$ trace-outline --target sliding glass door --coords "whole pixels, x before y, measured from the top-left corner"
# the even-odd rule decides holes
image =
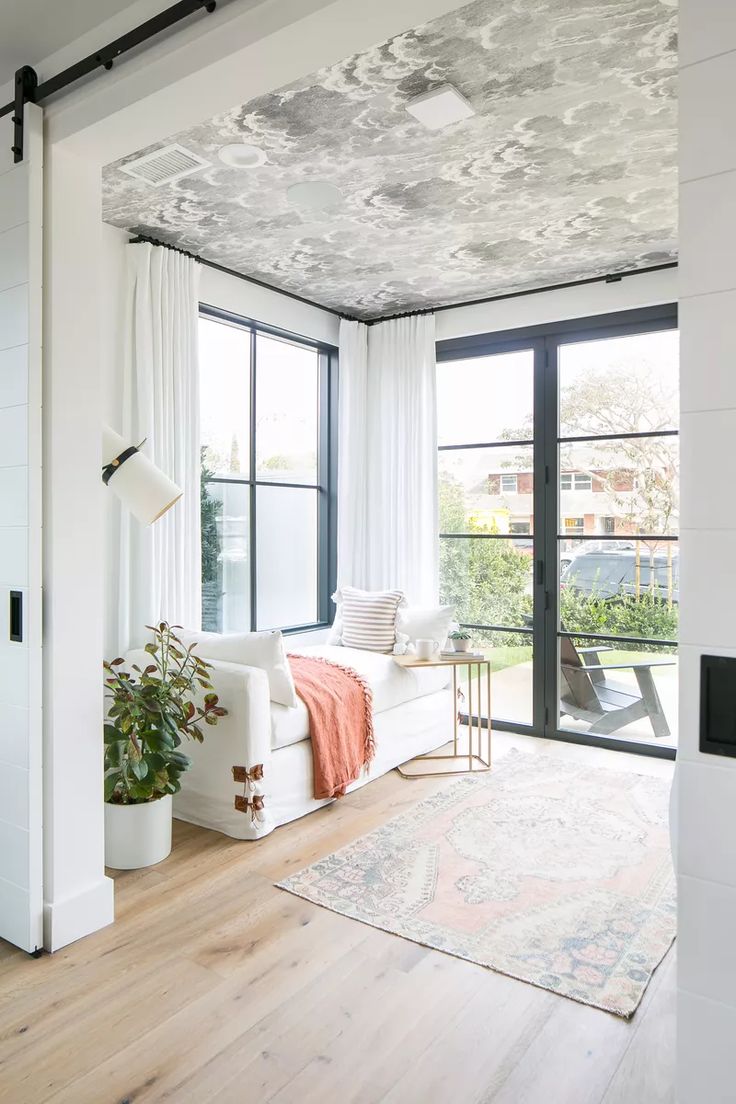
[[[678,340],[675,309],[670,307],[443,343],[438,348],[438,400],[441,594],[493,661],[492,701],[481,706],[494,725],[545,736],[671,756],[676,745],[677,631],[679,592],[678,523]]]

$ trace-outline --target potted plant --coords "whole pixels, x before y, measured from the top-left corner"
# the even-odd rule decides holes
[[[471,633],[464,629],[453,630],[449,635],[449,638],[452,642],[453,647],[456,652],[469,652],[471,644]]]
[[[154,639],[144,647],[152,662],[143,669],[133,663],[130,672],[124,670],[122,657],[104,663],[106,696],[109,703],[104,731],[105,864],[117,869],[132,869],[152,865],[166,858],[171,848],[172,795],[180,789],[180,776],[192,763],[181,750],[183,738],[204,741],[202,723],[213,726],[228,712],[222,708],[209,680],[210,665],[194,654],[194,644],[186,649],[167,622],[151,628]],[[204,691],[203,704],[198,706],[192,698],[200,691]]]

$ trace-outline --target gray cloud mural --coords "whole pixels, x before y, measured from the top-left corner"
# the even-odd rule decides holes
[[[676,257],[676,0],[480,0],[169,138],[211,162],[211,167],[158,189],[123,174],[119,167],[158,147],[149,147],[104,168],[103,217],[107,222],[157,238],[284,289],[362,318],[453,302],[665,262]],[[429,131],[405,111],[407,99],[448,82],[458,87],[478,114],[438,132]],[[287,201],[288,186],[312,179],[328,180],[342,190],[342,204],[310,213]],[[219,148],[244,141],[265,151],[265,164],[245,171],[219,162]]]

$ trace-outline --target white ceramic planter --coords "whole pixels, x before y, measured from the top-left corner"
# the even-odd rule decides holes
[[[469,639],[457,639],[452,641],[453,647],[456,652],[464,653],[470,651],[472,641]]]
[[[136,869],[153,865],[160,862],[168,856],[171,850],[172,816],[172,796],[168,795],[155,801],[133,805],[105,804],[105,861],[107,866],[116,869]]]

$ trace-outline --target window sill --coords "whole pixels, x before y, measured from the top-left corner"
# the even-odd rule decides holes
[[[284,636],[313,632],[324,631],[332,627],[332,622],[321,622],[319,623],[311,623],[307,625],[297,626],[293,626],[281,629]]]

